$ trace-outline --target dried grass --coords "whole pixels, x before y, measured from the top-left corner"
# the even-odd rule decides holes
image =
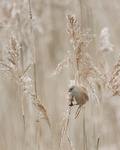
[[[43,116],[42,120],[43,119],[45,119],[47,122],[50,128],[50,123],[49,118],[47,114],[47,112],[43,105],[41,104],[40,100],[38,100],[34,102],[35,105],[37,109],[41,112],[42,112]],[[39,117],[37,120],[38,123],[39,119]],[[41,119],[41,118],[40,117],[40,119]]]
[[[8,1],[0,0],[0,11],[1,15],[0,24],[0,68],[1,72],[0,81],[0,92],[1,96],[0,105],[0,137],[1,135],[0,146],[2,150],[16,150],[20,149],[24,150],[28,149],[31,150],[35,149],[48,150],[48,149],[75,150],[79,149],[84,150],[120,149],[119,139],[120,137],[120,114],[119,110],[120,82],[120,56],[118,56],[119,42],[119,18],[115,20],[117,25],[113,26],[113,20],[118,12],[119,2],[97,2],[89,0],[83,1],[74,1],[69,0],[58,2],[41,0],[31,1]],[[70,86],[76,84],[85,87],[89,94],[89,102],[85,104],[82,108],[76,110],[76,106],[70,108],[65,97],[68,82],[70,82]],[[75,13],[75,16],[69,11],[66,16],[67,18],[67,33],[65,33],[66,20],[64,15],[67,9]],[[107,54],[114,54],[115,59],[111,58],[108,62]],[[53,72],[49,78],[50,73],[55,64],[57,67]],[[69,69],[65,73],[59,74],[67,68]],[[57,66],[58,60],[64,58]],[[111,15],[111,5],[114,10]],[[63,50],[65,49],[69,49],[69,53]],[[104,24],[108,26],[108,27],[103,28]],[[95,23],[92,17],[95,17]],[[76,119],[73,119],[76,113]],[[88,29],[89,27],[93,30]],[[102,68],[99,67],[101,64]]]

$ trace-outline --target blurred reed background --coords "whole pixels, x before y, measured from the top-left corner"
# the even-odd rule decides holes
[[[100,104],[96,102],[95,98],[89,90],[89,87],[85,87],[88,89],[90,100],[85,106],[85,111],[81,111],[79,115],[76,119],[73,119],[77,107],[73,108],[69,119],[69,123],[64,138],[61,133],[62,127],[62,123],[67,115],[65,111],[68,105],[67,95],[67,91],[70,80],[74,80],[75,73],[72,67],[65,68],[57,75],[50,77],[57,65],[68,56],[68,51],[74,51],[70,42],[71,36],[66,32],[67,24],[66,13],[71,12],[77,18],[82,31],[90,29],[91,34],[95,34],[95,38],[90,42],[89,46],[85,49],[91,57],[94,64],[101,72],[101,77],[105,76],[108,72],[111,76],[115,69],[114,64],[118,61],[117,66],[119,69],[119,62],[118,58],[119,52],[119,48],[120,32],[119,28],[120,24],[120,4],[119,0],[67,0],[4,0],[0,0],[0,71],[1,69],[0,81],[0,150],[60,150],[58,149],[70,150],[120,150],[120,145],[119,141],[120,137],[120,129],[119,90],[115,88],[117,94],[113,92],[115,96],[111,96],[111,90],[106,90],[105,86],[106,82],[96,81],[95,86],[96,91]],[[113,52],[100,54],[101,41],[103,40],[100,37],[101,31],[105,26],[109,29],[111,43],[114,45]],[[38,103],[37,99],[39,99],[41,105],[34,105],[34,100]],[[20,52],[13,55],[12,50],[14,52],[18,50]],[[119,86],[119,77],[117,80],[118,81],[115,85]],[[83,120],[83,113],[85,113],[85,117]],[[6,63],[9,66],[5,66]]]

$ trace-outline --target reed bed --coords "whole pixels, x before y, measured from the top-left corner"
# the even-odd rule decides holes
[[[120,113],[119,108],[120,104],[119,100],[120,96],[120,77],[119,32],[120,21],[119,20],[119,13],[120,9],[118,0],[113,1],[109,0],[104,1],[80,0],[73,1],[69,0],[56,1],[52,0],[28,0],[21,1],[12,0],[8,1],[0,0],[0,12],[1,16],[0,23],[0,93],[0,149],[3,150],[74,150],[119,150],[120,146],[119,142],[120,136]],[[70,98],[67,92],[69,87],[73,85],[79,85],[84,87],[88,90],[89,101],[78,110],[77,106],[70,107]]]

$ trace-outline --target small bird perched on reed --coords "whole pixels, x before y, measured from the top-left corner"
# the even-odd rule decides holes
[[[79,105],[79,106],[76,112],[75,118],[79,115],[80,109],[89,99],[87,90],[83,87],[82,86],[74,85],[68,89],[69,95],[69,99],[70,103],[69,106]],[[73,104],[73,101],[76,101],[76,104]]]

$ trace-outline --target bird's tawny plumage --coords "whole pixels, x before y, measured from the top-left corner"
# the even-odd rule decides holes
[[[69,97],[70,95],[69,99],[70,103],[69,106],[78,105],[78,106],[77,110],[75,114],[75,117],[76,119],[80,112],[80,109],[89,99],[87,90],[83,87],[81,86],[73,85],[75,86],[70,87],[68,91],[69,93]],[[74,99],[76,102],[76,104],[73,104]]]
[[[86,103],[89,99],[87,90],[83,87],[81,86],[73,85],[75,86],[70,87],[68,91],[69,91],[70,95],[70,99],[71,105],[72,107],[72,103],[75,99],[76,101],[76,105],[79,105],[80,107]]]

